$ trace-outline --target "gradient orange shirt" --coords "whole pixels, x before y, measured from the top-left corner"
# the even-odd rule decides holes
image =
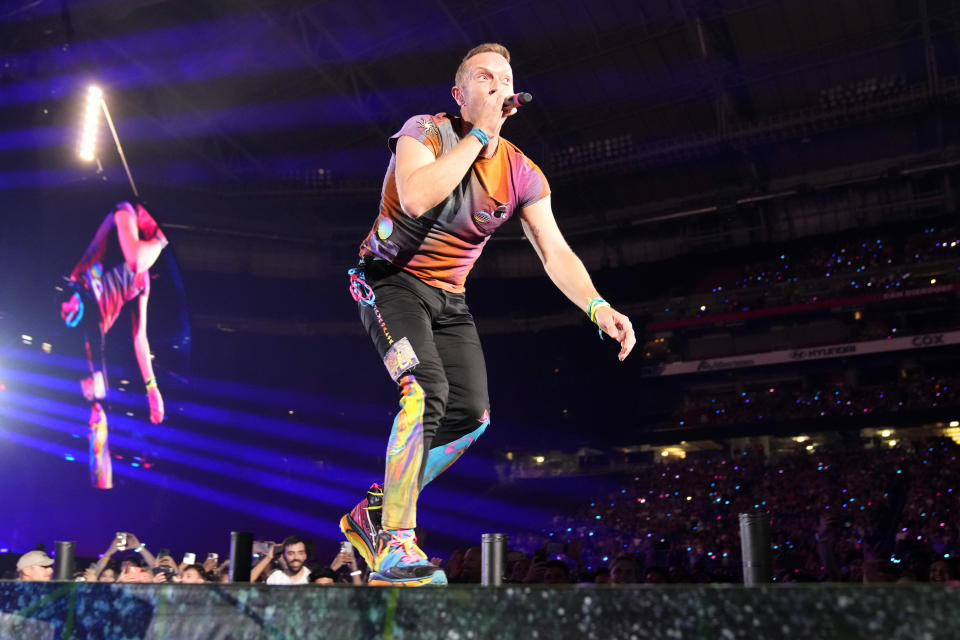
[[[461,183],[439,204],[415,220],[402,211],[396,185],[396,143],[400,136],[411,136],[426,146],[438,157],[451,150],[460,140],[460,117],[442,114],[411,117],[389,141],[392,155],[383,184],[379,215],[360,249],[360,255],[379,257],[412,274],[427,284],[455,293],[463,293],[466,278],[491,235],[517,212],[549,195],[549,185],[541,170],[516,147],[501,137],[493,158],[479,157]]]

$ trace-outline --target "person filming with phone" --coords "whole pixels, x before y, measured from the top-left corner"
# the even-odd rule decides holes
[[[345,576],[339,581],[348,582],[354,585],[358,586],[363,584],[362,572],[358,567],[354,549],[350,542],[344,541],[340,543],[340,550],[331,563],[329,569],[339,574],[348,572],[349,580]]]
[[[136,535],[130,532],[119,531],[115,534],[106,550],[96,564],[90,566],[84,574],[87,581],[98,581],[101,575],[107,568],[108,564],[116,553],[129,550],[139,555],[143,562],[138,558],[129,569],[122,565],[120,575],[127,568],[127,576],[117,575],[117,581],[129,582],[134,581],[152,581],[152,569],[157,566],[157,560],[147,548],[145,543],[141,542]],[[126,564],[132,564],[125,559]],[[130,577],[136,575],[136,580]],[[143,573],[142,580],[139,573]]]

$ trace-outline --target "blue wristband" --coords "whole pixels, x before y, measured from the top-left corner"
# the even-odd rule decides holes
[[[482,130],[478,128],[474,128],[466,135],[470,136],[470,135],[474,136],[485,146],[489,143],[489,138],[486,133]]]

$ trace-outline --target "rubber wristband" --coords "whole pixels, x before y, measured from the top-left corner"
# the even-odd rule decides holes
[[[595,297],[588,301],[588,306],[587,313],[590,321],[596,324],[596,313],[600,308],[611,307],[611,305],[601,297]]]
[[[151,388],[157,388],[157,384],[156,379],[155,377],[151,377],[150,379],[145,382],[145,387],[148,392]]]
[[[357,576],[362,575],[362,571],[360,570],[355,570],[350,573],[350,576]]]
[[[141,553],[146,547],[145,543],[141,542],[141,544],[136,548],[134,550],[135,553]]]
[[[591,322],[597,324],[599,335],[602,341],[604,336],[602,328],[599,328],[596,318],[596,314],[599,309],[606,307],[611,307],[611,305],[601,297],[598,296],[588,300],[587,314]]]
[[[478,128],[473,128],[468,134],[468,136],[475,136],[485,147],[489,142],[489,136],[482,130]]]

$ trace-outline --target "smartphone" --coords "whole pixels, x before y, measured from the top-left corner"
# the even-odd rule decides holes
[[[196,560],[196,555],[192,552],[186,552],[183,557],[183,564],[190,565],[195,564]]]
[[[340,546],[340,553],[353,553],[353,546],[351,542],[347,541],[341,541]]]
[[[264,556],[268,554],[270,550],[271,543],[266,541],[254,541],[252,548],[253,554],[259,556]]]
[[[208,554],[207,559],[210,560],[218,561],[219,559],[218,553],[211,552],[209,553]]]
[[[121,551],[126,549],[127,543],[127,532],[117,532],[116,535],[117,544],[116,545],[117,550]]]

